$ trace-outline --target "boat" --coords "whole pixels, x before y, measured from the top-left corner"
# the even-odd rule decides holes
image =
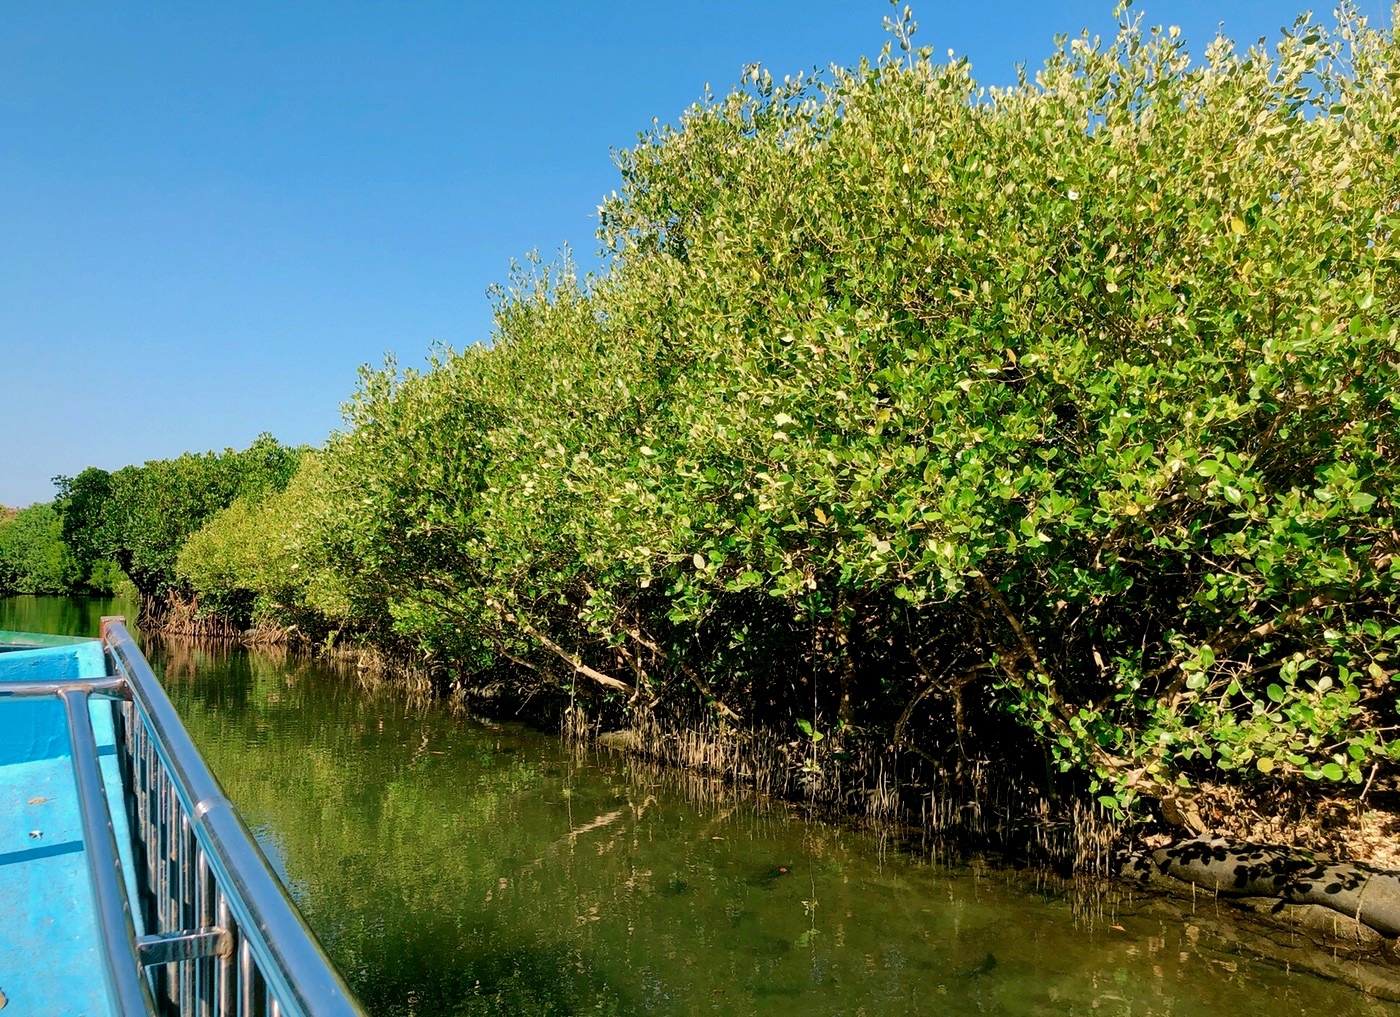
[[[6,1017],[255,1017],[362,1017],[363,1010],[307,925],[251,834],[198,752],[122,618],[104,618],[98,640],[0,631],[0,1005]]]

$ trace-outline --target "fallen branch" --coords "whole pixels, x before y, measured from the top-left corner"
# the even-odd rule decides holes
[[[585,664],[575,656],[524,620],[507,615],[506,620],[512,620],[525,632],[547,649],[554,653],[570,665],[575,672],[590,678],[605,687],[629,693],[634,692],[634,688],[614,677],[599,671]]]

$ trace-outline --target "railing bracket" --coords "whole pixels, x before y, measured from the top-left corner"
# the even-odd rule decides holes
[[[140,963],[146,967],[209,957],[229,958],[233,952],[233,938],[226,929],[219,926],[199,929],[159,934],[139,937],[137,945]]]

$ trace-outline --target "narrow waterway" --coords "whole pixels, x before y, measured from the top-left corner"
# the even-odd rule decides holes
[[[371,1012],[380,1015],[752,1014],[893,1016],[922,1014],[1309,1015],[1394,1014],[1394,1009],[1343,986],[1250,958],[1230,944],[1229,925],[1203,900],[1194,917],[1163,901],[1086,897],[974,862],[951,862],[901,850],[873,835],[808,821],[793,807],[730,795],[611,755],[569,751],[555,738],[515,724],[487,721],[299,657],[159,642],[148,649],[194,739],[257,835],[314,928]],[[122,612],[101,601],[0,599],[0,628],[94,634],[99,615]]]

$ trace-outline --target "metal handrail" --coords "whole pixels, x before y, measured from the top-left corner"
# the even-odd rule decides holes
[[[28,680],[0,683],[0,699],[52,698],[61,696],[65,691],[78,690],[88,694],[117,699],[130,699],[128,683],[123,678],[109,677],[100,679],[60,680],[42,681]]]
[[[75,679],[0,682],[0,699],[59,699],[65,712],[105,985],[115,1017],[154,1017],[158,1014],[198,1017],[363,1017],[363,1011],[325,954],[191,740],[159,682],[120,618],[103,618],[102,632],[108,675]],[[119,764],[118,787],[107,788],[89,704],[94,699],[115,700]],[[112,810],[114,798],[126,804],[120,823],[133,825],[135,856],[123,854]],[[124,862],[134,862],[137,871],[126,872]]]
[[[363,1011],[305,923],[247,829],[195,747],[163,689],[120,618],[102,618],[102,639],[113,672],[130,683],[132,719],[142,727],[168,782],[174,802],[159,801],[160,821],[180,828],[165,835],[166,854],[189,867],[207,868],[217,890],[219,927],[231,923],[236,928],[240,970],[252,962],[265,987],[270,1013],[287,1017],[363,1017]],[[178,912],[198,895],[190,888],[195,880],[183,871],[175,880],[180,886]],[[240,987],[239,1009],[251,1014],[252,975]],[[183,847],[187,836],[198,846],[197,858],[190,858]],[[199,909],[211,911],[211,902],[204,900]],[[183,931],[157,928],[157,934]],[[221,1000],[231,1011],[233,999]],[[128,743],[138,734],[128,730]]]
[[[123,877],[117,840],[108,806],[99,761],[99,753],[89,708],[90,697],[127,699],[130,685],[121,677],[95,679],[0,682],[0,699],[57,698],[65,711],[89,881],[94,897],[97,930],[103,961],[101,974],[117,1017],[148,1017],[158,1012],[141,968],[138,941]]]
[[[66,713],[82,825],[85,835],[89,876],[95,898],[99,938],[104,958],[103,975],[115,1012],[122,1017],[142,1017],[157,1013],[150,987],[142,972],[131,910],[123,878],[118,847],[99,766],[96,740],[88,705],[88,691],[80,686],[65,688],[57,692]]]

